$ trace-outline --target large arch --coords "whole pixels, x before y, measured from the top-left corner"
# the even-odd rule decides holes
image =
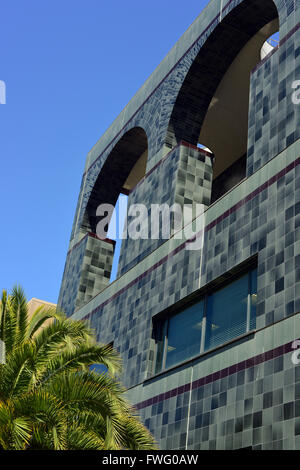
[[[166,145],[171,148],[183,139],[196,146],[199,141],[199,136],[209,108],[216,91],[227,71],[238,55],[250,40],[260,32],[261,36],[258,40],[260,42],[259,53],[265,40],[278,29],[278,10],[273,0],[244,0],[229,13],[223,19],[208,38],[202,47],[190,68],[179,92],[171,116],[166,137]],[[211,143],[202,138],[201,142],[211,148]],[[266,25],[270,25],[269,29]]]
[[[278,11],[273,0],[244,0],[227,15],[223,19],[208,38],[196,57],[187,74],[177,97],[171,116],[166,137],[166,143],[168,147],[172,147],[183,140],[195,145],[200,143],[209,148],[214,154],[214,169],[211,202],[215,201],[229,190],[246,176],[246,169],[250,80],[251,71],[261,59],[261,52],[266,40],[279,29],[279,20]]]
[[[95,233],[97,224],[99,219],[96,215],[97,207],[101,204],[108,204],[115,205],[121,192],[127,194],[145,176],[148,152],[148,141],[146,133],[141,127],[134,127],[123,135],[107,158],[101,170],[90,194],[83,219],[82,228],[85,232],[90,232]]]

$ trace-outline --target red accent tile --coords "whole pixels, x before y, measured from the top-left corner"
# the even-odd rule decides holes
[[[278,357],[292,351],[291,347],[292,343],[290,342],[285,345],[281,346],[262,354],[258,355],[234,365],[217,372],[201,378],[196,380],[191,384],[189,383],[185,385],[167,392],[135,405],[135,408],[139,409],[147,407],[159,402],[164,401],[172,397],[179,395],[188,391],[192,388],[194,390],[212,382],[223,378],[233,374],[241,370],[247,369],[265,362],[271,358]]]

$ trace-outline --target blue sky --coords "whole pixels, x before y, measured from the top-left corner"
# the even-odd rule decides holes
[[[206,0],[190,0],[186,4],[180,0],[124,1],[80,0],[5,0],[1,2],[0,55],[0,80],[5,81],[7,89],[7,103],[0,106],[0,145],[1,167],[0,198],[1,219],[0,242],[0,288],[10,289],[16,283],[23,285],[28,298],[35,297],[53,302],[57,301],[86,154],[206,5]]]

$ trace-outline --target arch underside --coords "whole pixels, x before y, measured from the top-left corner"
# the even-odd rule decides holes
[[[171,116],[166,137],[166,145],[171,148],[183,139],[195,146],[199,141],[199,137],[209,106],[218,87],[231,64],[248,42],[266,25],[274,20],[278,19],[278,12],[273,0],[246,0],[231,11],[214,30],[201,49],[193,63],[187,75],[179,93]],[[208,146],[207,142],[200,142]]]
[[[116,145],[106,160],[96,181],[91,192],[85,213],[82,225],[82,229],[86,232],[90,232],[95,233],[97,224],[100,218],[96,216],[97,207],[101,204],[110,204],[115,206],[120,193],[129,191],[144,175],[147,156],[148,140],[145,132],[141,127],[136,127],[127,132]]]

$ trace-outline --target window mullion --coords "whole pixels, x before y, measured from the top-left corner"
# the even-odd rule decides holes
[[[207,324],[206,319],[206,311],[207,301],[207,297],[206,295],[204,299],[203,316],[202,323],[201,340],[200,353],[203,353],[205,348],[205,344],[206,328]]]
[[[163,335],[164,337],[164,346],[162,364],[162,370],[165,370],[166,366],[167,353],[168,345],[168,337],[169,323],[169,319],[167,319],[167,321],[165,323]]]
[[[248,289],[247,306],[247,319],[246,328],[246,332],[249,332],[250,330],[250,325],[251,307],[251,270],[248,276]]]

